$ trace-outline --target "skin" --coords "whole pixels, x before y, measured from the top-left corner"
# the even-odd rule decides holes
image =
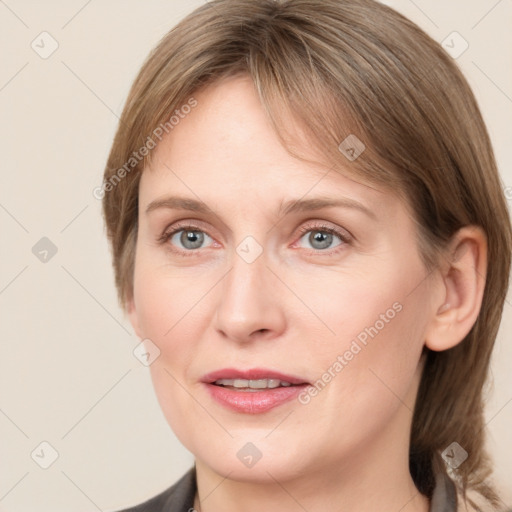
[[[485,236],[476,228],[463,228],[454,239],[441,268],[428,274],[421,261],[416,242],[416,230],[409,208],[392,194],[349,178],[349,161],[340,170],[295,159],[281,146],[264,113],[250,79],[243,77],[223,79],[194,95],[199,104],[157,147],[153,167],[142,174],[139,192],[139,221],[133,296],[127,311],[137,335],[154,343],[162,353],[149,368],[157,396],[167,420],[181,442],[195,455],[199,493],[195,508],[207,512],[269,510],[428,511],[428,500],[417,492],[408,469],[408,442],[414,404],[421,373],[423,347],[442,351],[460,342],[474,324],[481,302],[486,264]],[[352,341],[367,327],[373,326],[397,302],[402,308],[306,405],[294,400],[262,414],[253,415],[230,411],[212,400],[200,380],[205,374],[222,368],[267,368],[315,382],[349,349]],[[319,197],[346,198],[366,206],[372,214],[342,206],[278,215],[282,201]],[[174,195],[202,201],[212,210],[210,214],[159,207],[147,213],[148,205]],[[202,246],[188,250],[178,233],[165,241],[158,240],[179,222],[186,227],[188,220],[205,235]],[[256,240],[263,253],[250,264],[235,250],[249,235]],[[235,455],[249,441],[261,451],[263,457],[249,469]],[[350,240],[343,241],[335,235],[323,245],[312,237],[325,226],[337,229]],[[301,226],[310,228],[300,235]]]

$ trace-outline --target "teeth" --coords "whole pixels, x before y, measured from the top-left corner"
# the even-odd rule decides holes
[[[228,386],[240,389],[244,388],[257,389],[271,389],[276,388],[282,386],[284,387],[291,386],[291,383],[277,379],[260,379],[256,380],[236,379],[220,379],[216,381],[215,380],[215,384],[224,386]]]

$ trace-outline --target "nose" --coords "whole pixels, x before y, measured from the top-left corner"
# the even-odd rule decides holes
[[[279,294],[279,286],[282,286],[275,274],[267,265],[267,260],[262,253],[256,260],[248,263],[237,252],[233,258],[233,264],[231,269],[223,280],[220,290],[215,320],[217,331],[225,338],[240,343],[245,343],[259,339],[271,340],[281,335],[286,326],[285,306],[281,299],[285,294]]]

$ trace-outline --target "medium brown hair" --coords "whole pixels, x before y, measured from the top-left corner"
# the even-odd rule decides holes
[[[418,245],[427,270],[435,269],[447,243],[459,228],[470,225],[481,226],[487,237],[489,262],[482,306],[475,325],[463,341],[451,349],[441,352],[428,351],[414,412],[410,442],[410,471],[417,487],[425,496],[432,496],[435,472],[447,470],[439,453],[456,440],[470,455],[453,473],[463,494],[473,488],[496,505],[498,499],[488,480],[490,468],[484,448],[483,388],[507,293],[512,245],[511,224],[490,140],[474,95],[461,72],[441,46],[401,14],[372,0],[214,0],[199,8],[173,28],[149,55],[131,87],[104,173],[103,206],[109,240],[112,246],[117,289],[124,309],[132,295],[138,211],[138,189],[141,173],[152,164],[152,151],[142,151],[143,159],[132,156],[159,135],[158,126],[168,132],[174,127],[169,117],[190,103],[193,93],[222,77],[244,73],[251,78],[279,137],[294,155],[290,138],[286,136],[290,115],[300,124],[312,144],[333,166],[348,168],[356,176],[399,193],[408,203],[418,227]],[[351,163],[337,147],[352,133],[366,145],[365,151]]]

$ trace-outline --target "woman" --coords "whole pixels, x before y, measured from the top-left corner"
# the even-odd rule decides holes
[[[489,479],[490,467],[485,453],[482,390],[506,295],[512,245],[511,226],[489,138],[473,94],[451,57],[418,27],[392,9],[370,0],[215,0],[198,9],[167,34],[145,62],[129,94],[105,170],[103,203],[120,301],[144,345],[157,397],[170,426],[195,459],[195,465],[176,485],[130,511],[333,510],[355,511],[384,510],[409,511],[498,510],[500,501]]]

